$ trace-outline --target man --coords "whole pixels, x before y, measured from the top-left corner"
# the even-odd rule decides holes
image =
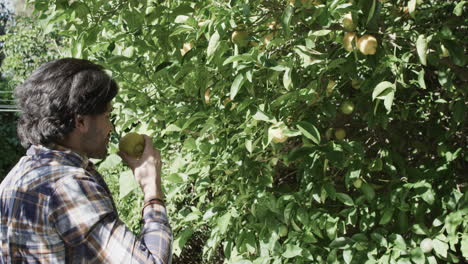
[[[18,124],[18,132],[22,145],[28,149],[27,153],[4,179],[0,186],[0,263],[170,263],[172,234],[166,215],[161,188],[161,160],[159,151],[154,149],[149,137],[145,135],[145,148],[141,159],[135,159],[123,153],[118,153],[132,170],[144,193],[145,204],[142,210],[143,225],[141,238],[137,238],[121,221],[118,217],[114,202],[107,186],[88,158],[104,158],[107,153],[107,147],[113,126],[110,121],[111,101],[118,92],[117,84],[97,65],[85,60],[67,58],[48,62],[41,66],[21,85],[16,88],[15,93],[21,114]]]

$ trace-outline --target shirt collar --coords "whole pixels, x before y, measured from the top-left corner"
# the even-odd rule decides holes
[[[63,163],[72,165],[86,169],[88,166],[92,165],[91,162],[87,156],[78,154],[70,149],[60,145],[56,144],[52,146],[33,145],[28,149],[26,154],[29,156],[39,156],[45,158],[49,158],[53,159],[58,160]]]

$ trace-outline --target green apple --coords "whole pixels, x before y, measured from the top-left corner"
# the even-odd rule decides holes
[[[356,179],[353,183],[354,187],[357,189],[359,189],[362,185],[362,180],[358,178],[359,179]]]
[[[234,31],[231,36],[231,41],[240,47],[244,47],[247,46],[249,42],[248,37],[249,39],[249,34],[245,31]]]
[[[143,136],[137,133],[131,132],[122,137],[119,142],[119,150],[123,152],[134,158],[140,158],[144,150],[145,142],[145,140]]]
[[[346,131],[344,130],[346,129],[340,128],[336,130],[335,133],[335,138],[339,140],[343,140],[346,136]]]
[[[433,243],[432,239],[428,238],[426,238],[421,241],[420,247],[424,253],[428,253],[432,251],[433,249]]]
[[[347,100],[342,103],[340,108],[342,113],[346,115],[350,115],[354,110],[355,106],[353,102],[348,100]]]

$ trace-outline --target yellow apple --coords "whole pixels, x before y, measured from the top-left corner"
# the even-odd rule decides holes
[[[356,25],[353,21],[352,14],[350,13],[348,13],[343,16],[342,21],[343,28],[347,31],[354,31],[356,29]]]
[[[333,80],[329,80],[327,85],[326,92],[327,96],[330,96],[331,95],[336,84],[337,83]]]
[[[270,42],[274,37],[274,33],[270,33],[266,35],[263,40],[263,43],[265,46],[269,44]]]
[[[358,39],[357,44],[358,47],[361,53],[365,55],[372,55],[376,53],[376,51],[378,44],[377,40],[374,36],[367,34]]]
[[[193,44],[191,43],[184,43],[183,46],[182,50],[181,48],[180,51],[181,55],[183,56],[193,48]]]
[[[361,86],[361,82],[360,80],[352,79],[351,81],[351,85],[354,89],[359,90]]]
[[[245,47],[249,43],[248,38],[249,38],[249,34],[245,31],[234,31],[231,36],[231,38],[232,42],[241,47]]]
[[[230,97],[226,97],[223,101],[223,105],[225,106],[230,102],[232,101]]]
[[[209,88],[205,91],[204,96],[204,100],[206,104],[210,104],[210,99],[211,89]]]
[[[145,144],[145,140],[143,136],[137,133],[131,132],[130,132],[120,139],[119,144],[119,150],[125,153],[134,158],[140,158],[144,150]]]
[[[285,135],[283,131],[285,126],[283,122],[279,122],[271,126],[268,131],[268,134],[271,138],[274,143],[281,143],[285,142],[288,138],[289,137]]]
[[[343,43],[344,49],[351,52],[352,50],[353,52],[354,47],[357,44],[355,43],[357,38],[355,33],[353,32],[346,32],[343,39]],[[353,44],[354,42],[354,45]]]
[[[448,49],[443,45],[441,45],[441,48],[442,52],[441,57],[449,57],[450,54]]]
[[[346,131],[344,130],[346,129],[340,128],[336,130],[335,133],[335,138],[339,140],[343,140],[346,136]]]
[[[272,21],[268,26],[268,29],[271,30],[275,30],[277,27],[278,26],[276,21]]]

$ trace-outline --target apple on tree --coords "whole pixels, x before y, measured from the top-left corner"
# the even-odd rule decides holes
[[[274,33],[273,32],[268,34],[263,38],[263,43],[266,47],[274,37]]]
[[[245,31],[234,31],[231,36],[231,41],[240,47],[244,47],[247,46],[249,42],[248,37],[249,39],[249,34]]]
[[[354,106],[355,107],[353,102],[349,100],[347,100],[342,103],[340,108],[342,113],[346,115],[350,115],[354,110]]]
[[[205,91],[204,96],[204,100],[206,104],[210,104],[211,100],[210,102],[211,89],[209,88]]]
[[[428,238],[426,238],[421,241],[420,247],[424,253],[428,253],[432,251],[433,249],[433,243],[432,239]]]
[[[356,34],[353,32],[346,32],[343,39],[343,43],[344,49],[351,52],[355,48],[352,46],[356,45],[356,43],[355,43],[357,38]],[[353,44],[354,41],[354,45]]]
[[[356,25],[353,21],[352,14],[350,13],[348,13],[343,16],[342,21],[343,28],[347,31],[354,31],[356,29]]]
[[[327,96],[330,96],[331,95],[336,84],[337,83],[333,80],[329,80],[327,84],[326,92]]]
[[[193,48],[193,44],[191,43],[184,43],[182,49],[180,49],[180,52],[183,57],[186,53],[187,53]]]
[[[335,138],[339,140],[343,140],[346,136],[346,131],[344,130],[346,129],[340,128],[336,130],[335,133]]]
[[[268,134],[269,138],[271,138],[274,143],[281,143],[285,142],[288,138],[289,137],[284,134],[285,125],[283,122],[279,122],[269,127],[271,128],[268,129]]]
[[[352,89],[353,88],[357,90],[359,90],[361,86],[361,81],[356,79],[352,79],[351,82]]]
[[[376,51],[378,44],[377,40],[374,36],[367,34],[359,38],[357,42],[357,45],[361,53],[365,55],[373,55],[377,52]]]

